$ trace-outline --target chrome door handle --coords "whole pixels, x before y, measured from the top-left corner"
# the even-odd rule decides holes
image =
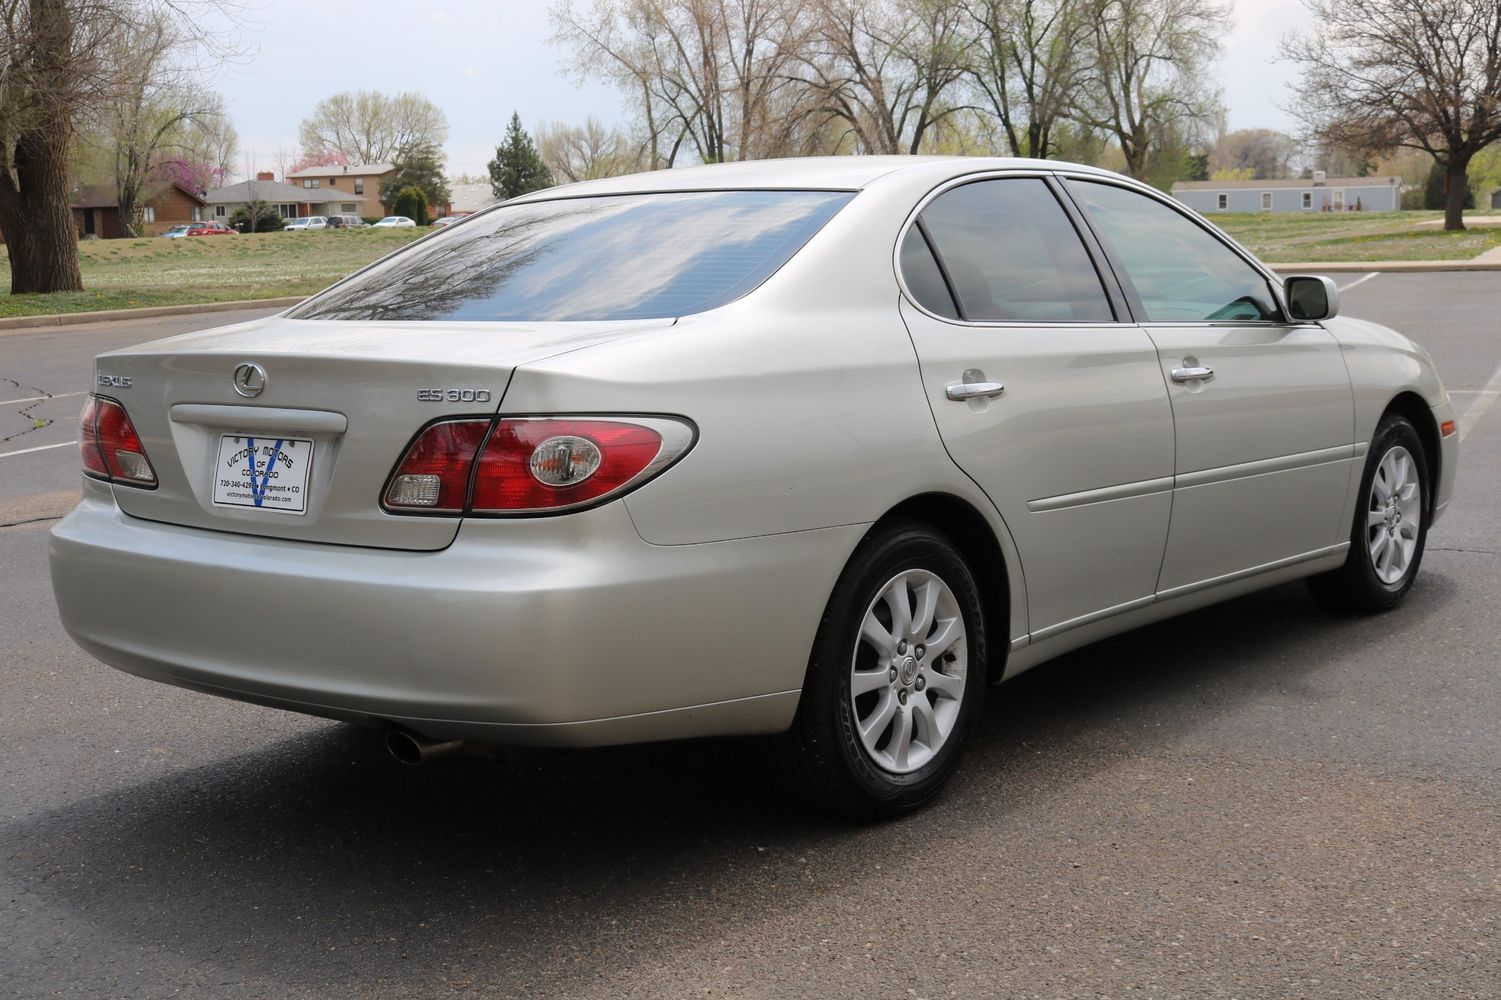
[[[1210,381],[1214,376],[1214,370],[1206,366],[1190,366],[1171,369],[1171,377],[1173,381],[1180,384],[1194,382]]]
[[[978,398],[993,398],[1002,395],[1006,387],[1001,383],[990,381],[977,381],[975,382],[957,382],[949,383],[946,387],[946,397],[952,401],[965,401]]]

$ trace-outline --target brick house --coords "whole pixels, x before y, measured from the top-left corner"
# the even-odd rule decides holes
[[[394,199],[394,192],[382,193],[382,182],[396,172],[396,166],[387,163],[313,167],[285,174],[285,182],[303,189],[307,201],[332,204],[345,203],[355,204],[357,199],[364,199],[361,208],[353,211],[363,215],[389,214],[389,201]],[[379,206],[379,212],[372,211]]]
[[[92,236],[108,239],[119,238],[126,236],[115,191],[112,187],[93,185],[80,185],[75,187],[70,199],[75,228],[80,239]],[[173,184],[144,200],[142,235],[155,236],[176,225],[205,218],[206,201],[202,195],[178,184]]]

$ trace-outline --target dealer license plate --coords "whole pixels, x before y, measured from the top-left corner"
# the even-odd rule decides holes
[[[314,442],[308,439],[282,438],[269,435],[223,435],[220,440],[213,481],[212,502],[219,506],[244,507],[302,515],[306,510],[307,493]]]

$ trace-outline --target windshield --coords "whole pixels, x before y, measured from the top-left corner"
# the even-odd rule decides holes
[[[716,308],[748,293],[773,273],[855,195],[847,191],[712,191],[566,199],[505,206],[439,231],[294,309],[290,316],[305,319],[509,321],[551,321],[670,318]]]

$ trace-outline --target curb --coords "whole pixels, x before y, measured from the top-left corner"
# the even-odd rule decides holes
[[[261,308],[286,308],[304,301],[306,296],[150,307],[0,318],[0,332],[12,330],[51,326],[59,326],[198,313],[212,313]]]
[[[1267,263],[1268,267],[1280,274],[1299,273],[1403,273],[1481,271],[1501,271],[1501,259],[1482,259],[1478,257],[1470,260],[1437,261],[1320,262],[1304,263]]]

